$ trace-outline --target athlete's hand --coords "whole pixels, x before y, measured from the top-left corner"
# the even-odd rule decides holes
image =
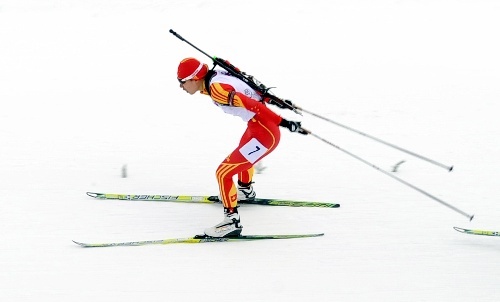
[[[305,135],[309,134],[308,133],[307,131],[301,128],[301,122],[291,121],[285,120],[287,119],[282,119],[282,120],[279,125],[279,126],[287,128],[292,132],[296,132]]]

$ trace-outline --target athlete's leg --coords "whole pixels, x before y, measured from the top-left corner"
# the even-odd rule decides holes
[[[243,135],[239,145],[217,168],[216,175],[219,186],[220,195],[225,208],[233,208],[237,206],[237,191],[233,179],[233,175],[238,175],[238,179],[243,182],[251,183],[253,175],[253,165],[273,151],[279,143],[280,137],[278,126],[276,125],[267,126],[259,122],[253,121],[249,121],[247,129]]]

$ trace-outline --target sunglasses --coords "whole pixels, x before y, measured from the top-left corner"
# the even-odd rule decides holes
[[[178,79],[179,83],[183,85],[184,84],[188,81],[186,80]]]

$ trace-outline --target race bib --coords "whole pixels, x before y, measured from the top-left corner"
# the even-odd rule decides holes
[[[259,142],[256,138],[252,138],[251,140],[240,148],[239,151],[249,162],[253,164],[255,162],[263,155],[267,152],[268,149]]]

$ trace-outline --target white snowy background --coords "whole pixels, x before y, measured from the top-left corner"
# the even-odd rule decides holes
[[[453,231],[453,226],[500,231],[499,173],[500,27],[500,3],[496,1],[460,0],[344,0],[313,1],[147,0],[0,0],[0,301],[500,301],[500,238],[467,235]],[[303,108],[455,168],[453,173],[310,115],[301,115],[271,107],[286,118],[302,121],[304,128],[475,217],[470,223],[466,217],[314,137],[283,131],[281,145],[262,162],[266,169],[255,177],[255,189],[260,197],[339,202],[338,209],[268,207],[244,205],[240,209],[245,234],[280,234],[324,232],[325,237],[279,241],[163,245],[85,249],[73,244],[72,239],[91,243],[190,237],[223,219],[221,205],[95,200],[85,195],[86,191],[137,194],[203,195],[216,193],[215,168],[237,144],[245,126],[238,118],[223,114],[206,96],[189,96],[177,86],[176,66],[183,57],[194,56],[210,64],[209,59],[169,33],[171,28],[210,55],[225,58],[274,89],[275,94],[290,99]],[[121,178],[122,166],[127,166],[128,178]],[[394,165],[404,160],[397,172],[391,172]]]

